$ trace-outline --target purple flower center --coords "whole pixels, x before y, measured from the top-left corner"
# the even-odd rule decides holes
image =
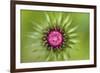
[[[47,40],[50,46],[54,48],[58,48],[62,45],[63,41],[63,36],[61,32],[57,30],[53,30],[49,32],[47,38]]]

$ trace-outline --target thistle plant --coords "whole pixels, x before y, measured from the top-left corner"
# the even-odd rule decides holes
[[[30,40],[34,40],[34,42],[32,42],[30,48],[31,46],[32,52],[35,53],[33,54],[38,56],[35,56],[35,59],[38,59],[38,61],[61,61],[70,59],[71,55],[70,57],[70,50],[75,48],[72,46],[76,44],[77,44],[77,35],[76,31],[78,27],[76,26],[70,27],[73,21],[71,17],[71,14],[67,14],[66,16],[62,15],[64,14],[60,12],[59,13],[51,12],[53,13],[44,12],[45,19],[46,20],[40,23],[36,22],[33,19],[32,24],[36,25],[31,28],[33,28],[33,32],[29,32],[28,37],[32,39]],[[37,54],[40,53],[42,54]]]

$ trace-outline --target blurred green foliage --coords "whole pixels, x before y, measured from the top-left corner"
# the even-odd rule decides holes
[[[20,30],[21,34],[21,48],[20,46],[21,52],[20,51],[21,55],[21,60],[22,64],[23,62],[27,63],[26,62],[45,61],[45,57],[41,58],[43,60],[38,59],[40,58],[35,58],[35,59],[33,58],[39,54],[40,54],[41,56],[42,52],[45,52],[45,54],[46,56],[48,52],[46,53],[46,51],[40,51],[40,52],[33,53],[32,50],[33,49],[37,47],[35,47],[31,48],[26,45],[28,45],[31,43],[28,41],[36,42],[37,40],[28,39],[27,36],[27,32],[34,32],[32,27],[36,26],[32,24],[32,21],[34,21],[38,23],[38,24],[45,21],[45,19],[44,12],[46,11],[42,11],[28,10],[21,10],[20,15],[21,13],[20,19],[21,17],[21,29],[20,27],[21,31]],[[77,31],[79,43],[74,46],[74,47],[76,47],[71,50],[70,51],[70,56],[71,56],[68,61],[75,60],[85,60],[89,59],[89,53],[90,49],[89,51],[90,47],[89,48],[90,41],[89,43],[90,39],[89,36],[90,38],[89,25],[90,23],[89,22],[90,18],[88,17],[90,16],[89,13],[79,12],[62,12],[64,16],[65,15],[70,14],[73,20],[71,26],[77,25],[79,26]],[[54,14],[58,15],[56,14],[60,12],[55,12]],[[48,14],[50,13],[48,10]],[[53,13],[53,11],[51,12]]]

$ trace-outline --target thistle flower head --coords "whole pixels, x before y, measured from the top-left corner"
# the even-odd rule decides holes
[[[43,14],[45,17],[45,21],[44,21],[40,23],[36,22],[33,19],[32,24],[36,24],[33,26],[33,30],[35,30],[29,35],[27,36],[33,40],[36,40],[36,42],[32,42],[31,44],[32,44],[31,46],[33,49],[33,53],[37,52],[40,53],[43,51],[44,52],[42,56],[42,54],[37,56],[36,59],[38,56],[38,61],[53,61],[64,60],[68,60],[70,57],[70,52],[68,50],[72,49],[74,44],[78,43],[77,42],[77,38],[76,40],[77,35],[75,31],[76,29],[77,31],[77,26],[70,27],[72,23],[72,20],[71,15],[67,14],[66,15],[65,17],[62,12],[56,13],[57,12],[52,12],[51,14],[48,12],[44,12],[44,14]],[[35,47],[36,47],[38,48],[33,48]]]

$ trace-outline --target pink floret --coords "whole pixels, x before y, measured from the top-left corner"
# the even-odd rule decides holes
[[[53,47],[57,48],[57,47],[61,46],[62,42],[63,42],[63,38],[62,33],[56,30],[52,30],[54,31],[51,31],[48,35],[47,39],[49,44]]]

